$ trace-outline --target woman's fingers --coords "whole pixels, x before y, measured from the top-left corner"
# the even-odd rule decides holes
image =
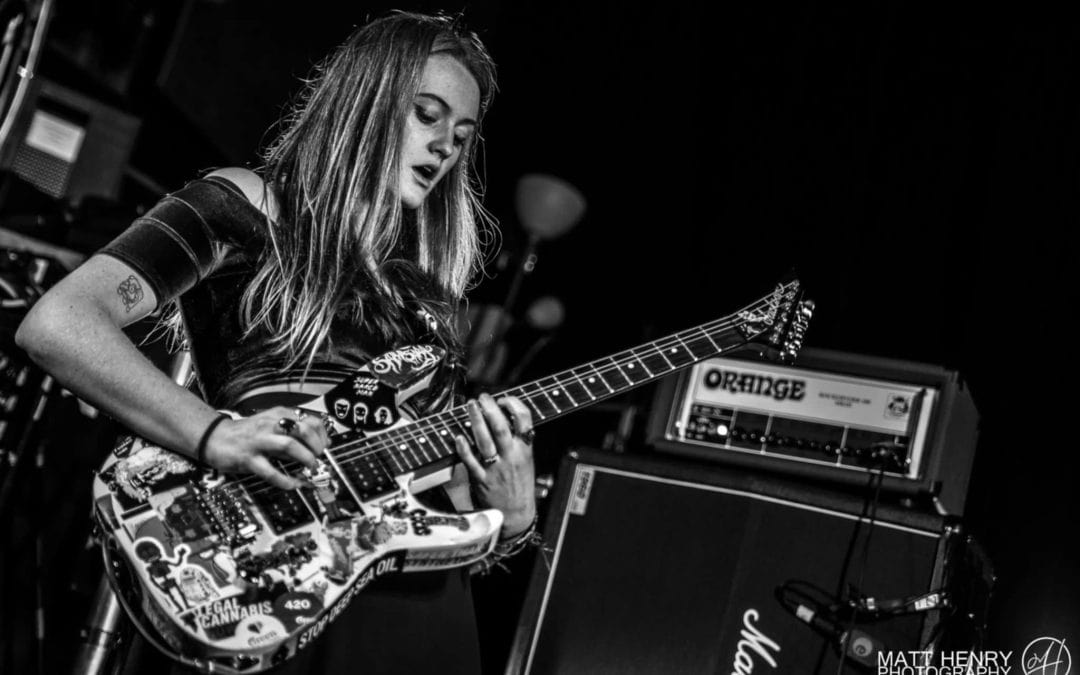
[[[303,479],[289,476],[281,470],[273,460],[292,460],[305,467],[314,468],[328,444],[329,438],[317,415],[306,415],[297,409],[278,406],[261,412],[256,415],[223,423],[222,427],[229,425],[227,433],[211,435],[207,456],[216,458],[211,463],[220,470],[228,472],[249,472],[282,489],[293,489],[308,484]]]
[[[530,438],[533,424],[531,412],[521,400],[515,397],[503,397],[497,401],[487,394],[481,394],[478,400],[470,400],[466,405],[473,436],[476,442],[475,452],[483,469],[489,467],[494,458],[504,458],[515,461],[522,456],[529,456]],[[516,443],[516,439],[522,439],[522,443]]]
[[[247,468],[251,473],[265,480],[272,485],[284,490],[289,490],[296,489],[304,485],[303,481],[288,476],[273,466],[269,459],[261,455],[253,455],[248,458]]]
[[[517,397],[504,397],[498,400],[498,405],[506,411],[513,423],[513,433],[520,437],[532,431],[533,427],[532,414],[528,407]]]
[[[266,418],[273,420],[276,432],[290,436],[300,441],[316,456],[320,456],[329,443],[329,437],[318,416],[304,411],[298,408],[289,408],[278,406],[267,411]]]
[[[483,410],[478,402],[474,400],[470,400],[467,404],[468,415],[473,436],[476,443],[477,450],[482,457],[493,457],[497,455],[497,449],[490,430]]]
[[[455,448],[460,458],[473,478],[481,482],[485,480],[487,476],[485,469],[477,458],[475,452],[467,439],[463,436],[454,436]]]
[[[272,445],[276,444],[274,451],[278,454],[284,455],[298,462],[306,467],[314,469],[318,461],[314,453],[307,447],[295,438],[281,434],[277,434],[268,441]]]
[[[316,456],[321,456],[329,443],[329,439],[324,427],[318,418],[310,417],[306,417],[298,422],[297,429],[293,436],[297,437]]]
[[[482,394],[479,398],[479,404],[488,428],[498,448],[507,448],[513,439],[513,434],[506,416],[492,397],[487,394]]]

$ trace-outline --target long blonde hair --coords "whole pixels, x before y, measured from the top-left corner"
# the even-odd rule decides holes
[[[277,222],[270,223],[263,252],[256,263],[254,276],[241,297],[241,317],[246,334],[266,332],[272,354],[286,358],[288,366],[312,362],[329,337],[332,320],[341,315],[374,331],[389,343],[409,338],[410,298],[428,312],[427,325],[436,319],[438,336],[454,343],[453,312],[480,264],[482,247],[494,233],[494,223],[480,203],[483,187],[474,167],[480,141],[479,127],[459,160],[415,212],[404,210],[397,194],[401,141],[428,56],[446,53],[461,62],[475,78],[480,90],[480,122],[496,88],[494,63],[477,36],[462,29],[457,18],[397,12],[359,28],[319,66],[293,110],[281,123],[282,131],[263,153],[262,176],[279,201]]]

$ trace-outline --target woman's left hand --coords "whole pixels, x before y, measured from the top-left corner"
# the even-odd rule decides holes
[[[478,400],[468,400],[467,409],[476,449],[462,435],[455,438],[457,451],[469,472],[475,494],[484,506],[500,509],[504,515],[502,538],[511,537],[527,529],[535,517],[535,483],[532,450],[533,423],[530,410],[516,397],[505,397],[497,401],[488,394],[481,394]]]

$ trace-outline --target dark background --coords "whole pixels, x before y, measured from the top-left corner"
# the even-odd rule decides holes
[[[1078,502],[1074,487],[1076,356],[1078,178],[1080,174],[1080,25],[1039,8],[879,3],[736,4],[718,9],[686,3],[517,3],[469,2],[464,13],[499,62],[501,89],[484,127],[488,206],[501,221],[506,253],[520,252],[522,238],[513,210],[513,186],[524,172],[551,172],[578,186],[588,199],[587,216],[572,233],[542,246],[537,271],[525,282],[523,300],[551,293],[565,302],[567,321],[529,370],[537,376],[720,316],[756,297],[794,265],[818,305],[808,345],[945,365],[966,377],[981,413],[982,431],[965,523],[987,549],[998,576],[987,648],[1018,651],[1039,635],[1080,640],[1080,564],[1073,541]],[[317,0],[274,8],[256,1],[164,3],[104,0],[60,3],[43,72],[143,118],[132,166],[170,191],[209,166],[253,165],[255,148],[308,68],[356,24],[388,7],[374,2],[349,10]],[[556,424],[539,440],[540,463],[549,467],[568,446],[588,441],[572,425]],[[118,209],[153,203],[144,183],[126,182]],[[495,268],[473,295],[477,303],[501,296],[506,279]],[[463,6],[407,2],[397,8],[457,10]],[[5,212],[29,208],[9,198]]]

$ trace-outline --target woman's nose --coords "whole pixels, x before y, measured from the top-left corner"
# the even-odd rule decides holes
[[[429,147],[434,152],[439,155],[444,160],[452,154],[453,150],[453,137],[452,132],[448,129],[440,129],[436,134]]]

